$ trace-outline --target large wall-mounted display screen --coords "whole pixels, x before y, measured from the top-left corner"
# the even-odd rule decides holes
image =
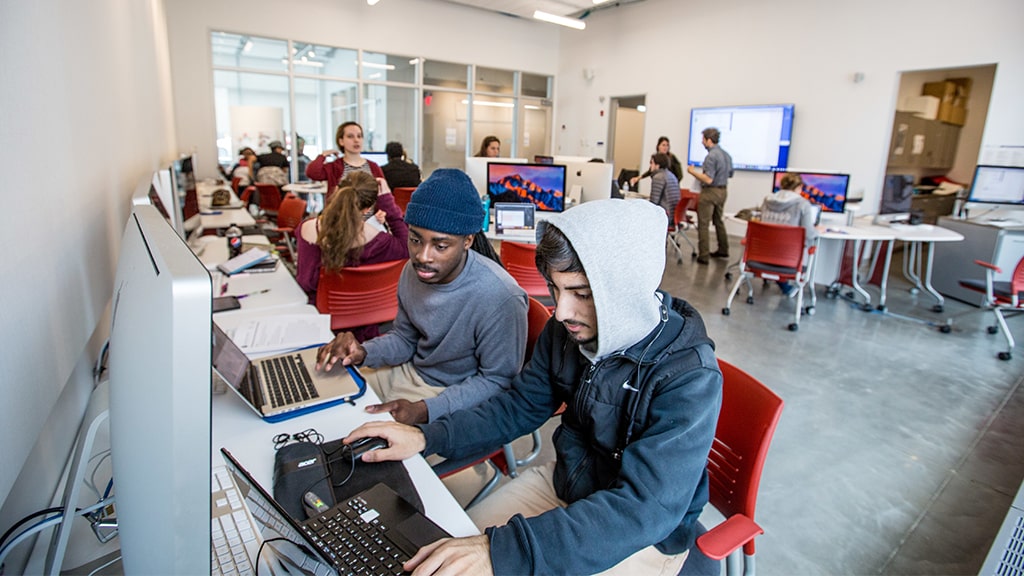
[[[721,134],[719,145],[732,156],[734,169],[743,170],[768,171],[786,169],[788,162],[794,108],[792,104],[775,105],[692,108],[689,138],[688,165],[700,166],[708,153],[702,143],[702,130],[711,127],[717,128]]]

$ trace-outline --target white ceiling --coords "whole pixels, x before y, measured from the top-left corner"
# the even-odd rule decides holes
[[[531,19],[535,10],[539,10],[560,16],[577,17],[585,17],[588,11],[600,10],[620,5],[633,3],[643,0],[612,0],[596,6],[592,0],[445,0],[449,2],[514,16]]]

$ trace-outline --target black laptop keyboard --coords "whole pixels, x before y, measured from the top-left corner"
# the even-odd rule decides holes
[[[263,378],[270,396],[270,403],[274,408],[316,398],[319,396],[304,362],[299,354],[266,359],[261,364],[263,372]]]
[[[370,507],[362,497],[355,497],[347,502],[340,504],[303,526],[310,538],[318,543],[331,560],[342,566],[347,566],[349,571],[341,570],[339,574],[392,575],[402,574],[402,564],[409,559],[388,537],[389,527],[384,525],[376,510]]]

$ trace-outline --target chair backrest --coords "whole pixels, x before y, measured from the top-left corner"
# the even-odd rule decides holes
[[[286,228],[295,229],[300,225],[305,215],[307,202],[297,197],[289,196],[282,200],[278,209],[277,226],[280,228]]]
[[[270,211],[274,212],[278,211],[282,200],[280,190],[275,184],[257,183],[253,185],[255,186],[259,194],[259,198],[260,208],[265,211]]]
[[[316,301],[317,308],[321,314],[331,314],[331,330],[336,330],[383,323],[393,320],[397,316],[398,306],[397,290],[399,278],[407,260],[396,260],[387,262],[344,268],[338,271],[330,272],[322,269],[318,285]]]
[[[784,404],[781,398],[752,376],[723,360],[718,359],[723,376],[723,400],[712,447],[708,459],[710,503],[727,518],[738,512],[754,520],[758,488],[767,452]],[[752,538],[743,548],[747,555],[754,555],[754,542]]]
[[[397,187],[391,192],[394,196],[396,203],[401,209],[404,215],[407,206],[410,201],[412,193],[415,191],[415,187]]]
[[[672,225],[674,226],[684,222],[691,222],[687,212],[696,209],[696,204],[699,197],[700,196],[685,189],[680,189],[680,199],[675,208]]]
[[[1021,294],[1024,290],[1024,258],[1021,259],[1016,266],[1013,274],[1011,278],[1011,292],[1010,290],[1011,297]],[[1015,305],[1019,305],[1019,303],[1015,303]]]
[[[509,241],[501,242],[500,253],[501,259],[507,271],[526,292],[530,296],[551,297],[547,286],[547,282],[539,272],[536,267],[535,261],[536,245]]]
[[[532,357],[533,349],[536,341],[552,314],[540,301],[530,297],[528,300],[528,328],[524,364]]]
[[[804,246],[805,229],[799,226],[792,226],[752,221],[748,223],[744,252],[744,260],[801,270],[805,253]]]
[[[241,177],[233,177],[231,181],[231,187],[237,197],[239,193],[239,186],[241,182]]]

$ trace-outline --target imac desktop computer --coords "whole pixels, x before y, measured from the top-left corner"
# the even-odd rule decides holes
[[[493,203],[502,202],[532,203],[539,212],[561,212],[565,209],[566,187],[566,165],[525,164],[498,162],[490,162],[487,166],[487,191]]]
[[[977,165],[964,209],[970,216],[998,223],[1010,221],[1015,224],[1019,221],[1024,221],[1024,167]]]
[[[790,170],[785,171],[777,171],[773,172],[772,189],[774,193],[781,189],[781,181],[784,174],[788,172],[799,174],[803,182],[803,189],[802,196],[821,209],[822,214],[841,214],[845,211],[850,174]]]
[[[467,157],[465,163],[465,171],[473,183],[479,195],[483,198],[487,193],[487,167],[489,162],[498,161],[504,163],[526,163],[529,161],[524,158],[503,158],[473,157]]]
[[[143,204],[134,206],[122,238],[112,301],[109,359],[110,395],[110,438],[116,511],[124,574],[158,573],[193,574],[210,572],[211,370],[211,319],[212,291],[210,274],[154,206]]]

